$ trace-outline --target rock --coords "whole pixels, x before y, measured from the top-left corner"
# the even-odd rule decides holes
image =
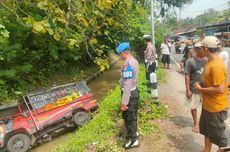
[[[94,146],[98,144],[100,142],[96,141],[91,143],[93,144],[91,145],[95,145]]]

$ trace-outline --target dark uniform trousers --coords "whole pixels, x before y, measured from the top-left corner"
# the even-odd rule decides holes
[[[150,75],[153,71],[154,74],[156,70],[156,62],[154,62],[150,65],[149,65],[148,69],[146,71],[146,78],[149,82],[150,80]],[[147,66],[147,65],[146,64],[146,66]]]
[[[122,116],[124,120],[126,129],[127,130],[127,134],[126,138],[132,140],[130,141],[135,141],[137,138],[136,131],[137,133],[137,117],[138,107],[139,93],[138,89],[136,89],[131,92],[131,96],[129,101],[128,108],[127,110],[122,112]],[[122,94],[123,96],[123,91]]]

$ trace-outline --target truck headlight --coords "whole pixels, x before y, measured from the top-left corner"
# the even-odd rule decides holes
[[[0,127],[0,134],[3,134],[4,133],[4,129],[1,125]]]
[[[5,128],[2,126],[0,126],[0,138],[3,138],[5,132]]]

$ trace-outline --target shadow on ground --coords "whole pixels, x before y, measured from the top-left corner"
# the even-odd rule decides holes
[[[173,116],[175,117],[171,117],[170,120],[171,121],[176,125],[181,127],[184,128],[189,127],[193,127],[193,119],[189,117],[179,116]]]
[[[172,134],[169,134],[167,135],[170,140],[171,138],[171,141],[173,141],[176,148],[179,152],[201,152],[203,148],[203,146],[201,144],[197,143],[195,143],[194,138],[191,134],[185,134],[181,136],[176,136]]]

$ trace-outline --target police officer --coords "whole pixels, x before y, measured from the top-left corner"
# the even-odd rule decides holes
[[[139,65],[138,61],[134,58],[130,52],[130,47],[129,43],[125,42],[123,42],[117,47],[116,51],[125,62],[122,68],[120,82],[122,99],[121,100],[121,104],[122,116],[124,120],[126,129],[127,131],[127,142],[124,146],[126,150],[127,149],[139,146],[139,142],[137,138],[138,135],[137,130],[137,113],[138,107],[139,93],[137,88],[137,84],[139,69]]]
[[[153,71],[155,74],[156,66],[155,57],[156,53],[155,48],[152,43],[152,40],[151,35],[145,35],[144,37],[146,45],[147,45],[145,52],[144,51],[145,57],[146,73],[146,79],[150,81],[150,75]]]

